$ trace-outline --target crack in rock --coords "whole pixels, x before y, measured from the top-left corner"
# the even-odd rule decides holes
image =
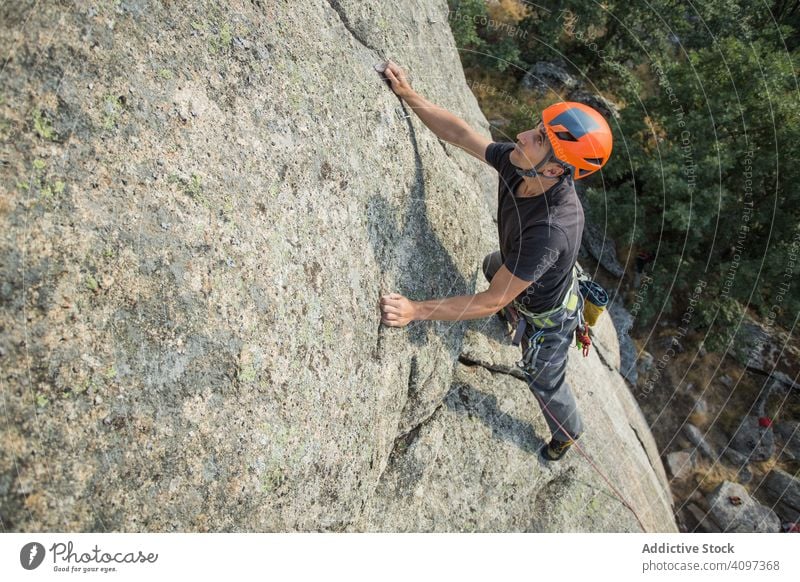
[[[458,361],[462,364],[469,367],[482,367],[490,372],[503,374],[511,376],[522,381],[526,381],[525,375],[520,368],[488,363],[471,359],[463,354],[459,354]]]
[[[383,51],[377,49],[361,38],[361,35],[353,27],[348,18],[344,9],[338,0],[328,0],[328,2],[331,7],[337,14],[344,27],[357,42],[367,49],[377,53],[383,58]]]
[[[600,345],[597,343],[591,344],[595,347],[595,351],[597,354],[600,360],[607,368],[613,372],[620,372],[616,368],[609,363],[604,356],[601,349],[598,346]]]
[[[385,464],[376,481],[374,494],[388,469],[394,464],[395,459],[410,448],[417,439],[422,428],[426,424],[431,421],[436,414],[444,405],[444,401],[442,401],[425,417],[417,424],[409,430],[397,436],[394,440],[394,444]]]
[[[658,475],[658,472],[653,464],[652,460],[648,454],[647,449],[642,440],[637,430],[633,425],[629,423],[629,426],[633,432],[637,439],[650,465],[654,475]]]

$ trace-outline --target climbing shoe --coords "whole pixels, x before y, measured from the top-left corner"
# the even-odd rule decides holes
[[[543,458],[548,461],[556,461],[561,459],[575,442],[575,440],[571,440],[564,442],[554,438],[547,444],[542,447],[541,452]]]

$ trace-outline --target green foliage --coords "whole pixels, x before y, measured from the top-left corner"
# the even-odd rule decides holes
[[[513,19],[503,19],[497,14],[492,15],[488,13],[486,3],[482,0],[448,0],[449,10],[448,16],[452,32],[464,66],[477,66],[502,72],[512,67],[523,68],[527,65],[520,59],[520,49],[518,40],[525,32],[522,28],[513,23]]]
[[[711,351],[724,351],[733,339],[736,331],[742,324],[745,313],[741,303],[730,297],[716,295],[712,298],[701,299],[698,303],[696,309],[696,316],[693,322],[695,328],[706,331],[704,345]]]
[[[519,37],[481,23],[497,15],[497,2],[449,0],[451,26],[465,66],[497,71],[501,59],[507,61],[505,75],[521,76],[520,68],[537,61],[561,61],[571,74],[589,83],[620,106],[620,116],[611,123],[616,151],[602,173],[586,179],[588,201],[595,221],[607,224],[611,234],[622,246],[648,250],[658,257],[647,269],[653,280],[637,315],[637,325],[645,325],[666,314],[679,319],[696,280],[709,282],[691,325],[708,327],[711,346],[725,345],[728,326],[735,325],[745,308],[790,328],[800,308],[800,191],[794,186],[800,178],[797,151],[800,140],[800,96],[796,83],[800,21],[798,2],[777,2],[757,6],[745,0],[714,0],[689,4],[665,0],[607,0],[568,0],[531,4],[525,18],[516,24],[528,34]],[[492,113],[515,121],[515,108],[499,113],[494,100]]]
[[[483,48],[484,42],[478,34],[477,23],[481,17],[486,17],[485,3],[481,0],[448,0],[449,12],[448,17],[451,29],[453,35],[458,49],[463,50],[471,48]],[[466,59],[466,54],[461,56]]]
[[[794,144],[798,143],[798,95],[791,87],[792,59],[774,57],[775,47],[763,39],[748,41],[732,37],[719,39],[715,47],[690,51],[688,62],[674,61],[664,69],[664,89],[643,100],[649,119],[635,116],[635,111],[621,117],[622,132],[628,139],[631,160],[617,155],[609,165],[609,172],[618,183],[609,193],[613,203],[629,196],[635,183],[636,208],[621,203],[611,221],[617,233],[626,233],[635,225],[634,238],[669,255],[683,255],[694,260],[685,277],[725,276],[712,268],[724,266],[733,271],[732,297],[759,308],[768,300],[765,282],[779,276],[784,267],[773,256],[779,247],[785,250],[800,218],[800,193],[789,187],[800,177],[792,160]],[[782,180],[775,180],[780,167]],[[715,99],[707,98],[712,89]]]

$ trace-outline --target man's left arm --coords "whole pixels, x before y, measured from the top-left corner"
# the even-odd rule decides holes
[[[382,324],[392,327],[402,327],[415,320],[433,320],[456,321],[483,318],[492,315],[508,304],[533,282],[515,277],[504,264],[498,269],[486,291],[477,294],[422,301],[412,301],[397,293],[392,293],[381,298]]]

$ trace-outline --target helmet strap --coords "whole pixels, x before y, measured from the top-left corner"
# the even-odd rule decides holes
[[[547,157],[534,167],[529,169],[515,168],[517,174],[521,177],[525,177],[532,178],[541,176],[544,177],[540,172],[540,168],[545,164],[551,161],[551,157]]]
[[[527,169],[515,168],[516,173],[521,177],[535,178],[536,177],[546,177],[541,172],[541,167],[551,161],[559,163],[564,169],[564,174],[570,173],[570,170],[568,166],[556,158],[552,154],[543,160],[533,168]]]

